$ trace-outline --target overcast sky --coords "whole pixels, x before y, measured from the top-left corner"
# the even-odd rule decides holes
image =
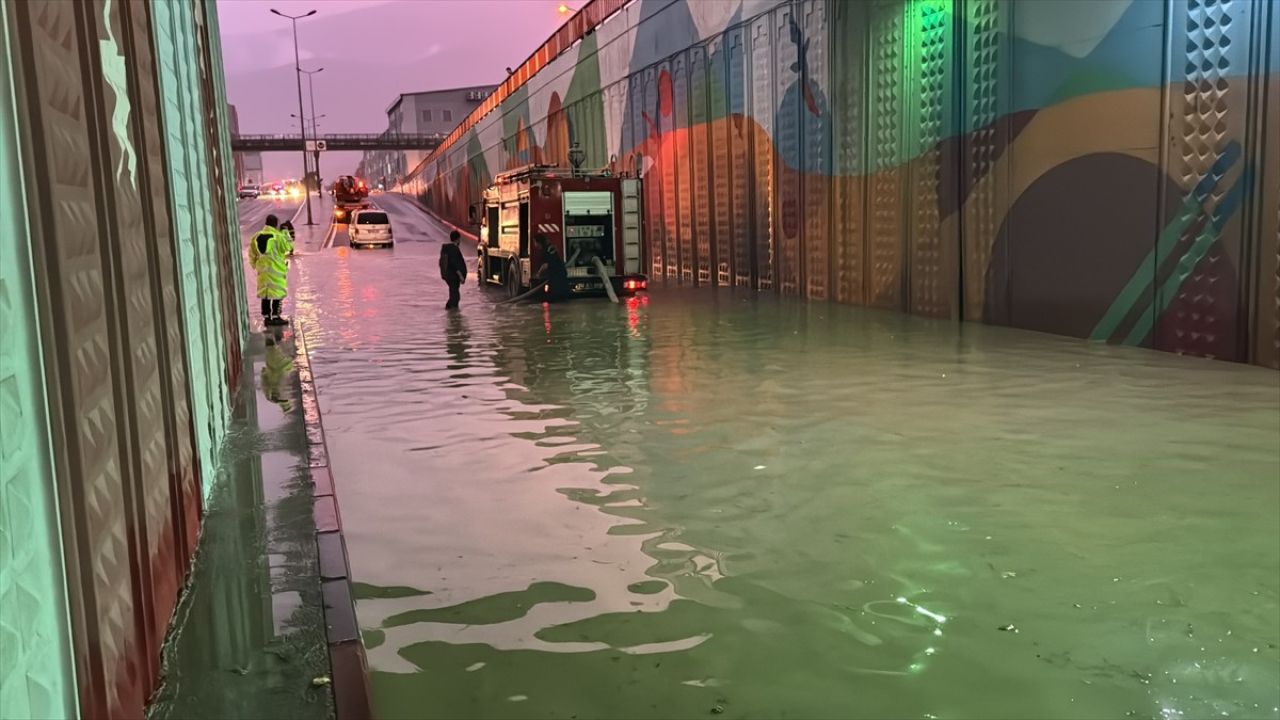
[[[217,0],[229,102],[237,108],[242,133],[295,133],[298,103],[291,22],[270,13],[271,7],[295,16],[315,8],[317,14],[297,22],[302,69],[324,68],[313,80],[320,132],[380,132],[386,128],[385,110],[399,93],[482,84],[496,84],[505,77],[505,68],[523,62],[565,19],[557,10],[562,0]],[[298,153],[264,154],[264,180],[301,176],[301,159]],[[326,178],[354,170],[360,154],[330,152],[321,159],[322,176]],[[311,113],[305,75],[302,84],[306,115]],[[566,4],[579,9],[584,0]]]

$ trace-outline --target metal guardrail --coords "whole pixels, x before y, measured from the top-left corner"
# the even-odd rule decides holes
[[[315,140],[324,141],[326,150],[366,151],[371,150],[435,150],[446,137],[441,134],[395,134],[377,133],[373,134],[323,134],[316,138],[307,137],[308,141]],[[232,150],[241,152],[264,151],[300,151],[304,149],[303,137],[297,134],[236,134],[231,137]]]

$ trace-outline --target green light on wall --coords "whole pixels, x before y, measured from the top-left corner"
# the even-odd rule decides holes
[[[6,341],[0,345],[0,466],[0,534],[9,540],[0,544],[0,718],[71,718],[78,717],[76,679],[72,667],[70,631],[59,520],[46,400],[45,374],[41,354],[28,219],[19,135],[17,131],[8,14],[0,11],[0,210],[0,317],[0,328]]]

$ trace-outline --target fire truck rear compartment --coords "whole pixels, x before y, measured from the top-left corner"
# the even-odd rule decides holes
[[[569,277],[576,290],[587,284],[593,289],[603,289],[603,279],[598,277],[595,259],[599,258],[611,275],[617,274],[614,254],[614,226],[613,207],[614,197],[612,192],[570,191],[563,195],[565,259]],[[589,278],[596,282],[583,282]]]

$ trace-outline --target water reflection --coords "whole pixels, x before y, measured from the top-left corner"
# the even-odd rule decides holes
[[[288,414],[292,407],[292,395],[291,388],[286,387],[286,380],[290,379],[294,367],[291,354],[287,354],[280,346],[285,332],[280,327],[268,328],[264,333],[265,352],[260,379],[260,387],[265,398],[278,406],[283,414]]]
[[[356,253],[307,268],[315,319],[315,368],[343,510],[380,716],[704,716],[718,706],[726,715],[1072,717],[1152,716],[1169,707],[1190,714],[1276,716],[1280,542],[1280,498],[1276,375],[1268,371],[857,309],[776,302],[750,295],[660,291],[646,301],[495,308],[471,292],[453,316],[437,309],[442,288],[420,282],[435,248],[411,242],[390,255]],[[350,306],[366,284],[378,283],[381,313],[361,318]]]
[[[247,345],[242,386],[236,396],[235,416],[221,454],[218,476],[205,479],[215,485],[202,522],[202,535],[188,590],[175,614],[174,631],[165,649],[165,682],[147,711],[150,718],[241,717],[329,717],[332,711],[329,693],[313,689],[310,679],[327,673],[328,662],[318,580],[314,566],[315,545],[305,435],[295,408],[297,402],[291,331],[276,328],[250,338]]]
[[[466,322],[461,313],[452,313],[448,315],[446,331],[446,347],[453,362],[450,366],[450,370],[462,370],[467,368],[468,362],[467,346],[470,340],[470,335],[467,330]]]

